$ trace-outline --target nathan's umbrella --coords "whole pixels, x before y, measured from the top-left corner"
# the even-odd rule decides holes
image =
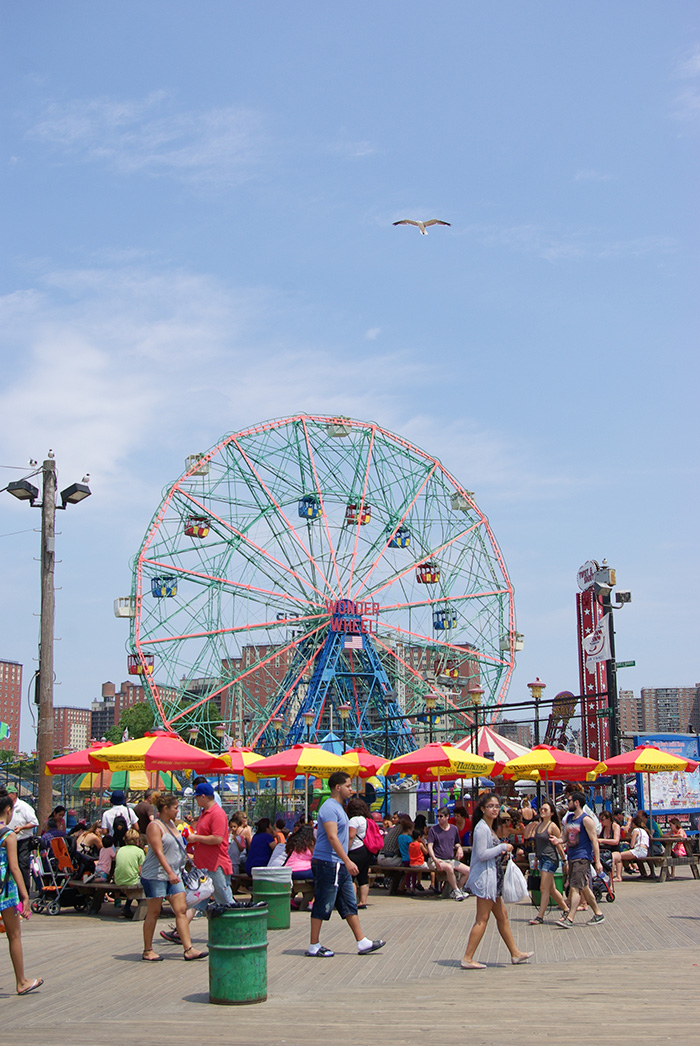
[[[81,776],[73,786],[73,791],[92,791],[97,785],[100,789],[117,790],[126,792],[133,791],[145,791],[150,788],[156,788],[163,791],[174,792],[181,791],[182,787],[173,774],[165,771],[149,773],[140,770],[122,771],[114,771],[106,770],[98,774],[88,773]]]
[[[548,781],[566,780],[571,781],[592,780],[605,771],[606,763],[582,756],[548,745],[542,744],[536,746],[528,753],[517,757],[507,762],[503,770],[503,777],[539,779],[545,781],[545,788]]]
[[[245,781],[244,772],[247,767],[263,758],[262,756],[255,752],[249,747],[235,745],[228,748],[226,755],[231,765],[231,770],[238,778],[238,787],[240,796],[241,782],[241,778],[243,781],[243,796],[245,802]]]
[[[352,776],[357,770],[357,764],[347,757],[327,751],[317,745],[297,744],[291,748],[262,759],[247,767],[243,773],[247,781],[258,781],[272,776],[284,780],[293,781],[296,776],[302,775],[306,778],[305,799],[305,812],[308,817],[308,776],[327,778],[336,771],[345,771]]]
[[[220,756],[213,755],[184,741],[175,733],[163,730],[157,730],[147,734],[143,737],[130,740],[95,753],[93,756],[112,770],[140,770],[153,771],[183,769],[191,769],[202,773],[211,772],[225,772],[231,769],[226,755]]]
[[[494,773],[499,774],[503,766],[494,760],[466,752],[452,745],[439,742],[433,742],[414,751],[398,757],[384,764],[379,773],[387,775],[397,774],[412,775],[425,782],[437,781],[439,797],[441,780],[469,777],[489,776]]]
[[[650,775],[663,772],[692,772],[697,769],[700,764],[696,761],[683,757],[679,757],[664,751],[653,745],[641,745],[631,751],[609,758],[606,762],[605,775],[646,774],[649,799],[649,810],[650,842],[652,834],[652,799]]]
[[[95,771],[99,772],[104,769],[104,765],[94,758],[94,753],[102,749],[114,747],[111,742],[97,742],[88,748],[51,759],[45,765],[45,775],[57,775],[86,773],[90,771]]]

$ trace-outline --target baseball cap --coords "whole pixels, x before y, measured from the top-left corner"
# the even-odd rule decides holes
[[[212,797],[215,795],[213,786],[207,782],[202,782],[196,786],[194,793],[195,797],[198,796],[207,796]]]
[[[12,782],[8,782],[5,786],[5,790],[9,793],[18,794],[18,788],[16,784]]]

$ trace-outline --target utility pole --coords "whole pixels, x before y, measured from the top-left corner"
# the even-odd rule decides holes
[[[51,456],[43,461],[42,522],[40,567],[41,571],[41,604],[40,629],[37,746],[39,769],[37,814],[39,825],[43,826],[52,809],[52,778],[44,773],[46,764],[54,755],[54,712],[53,705],[55,593],[54,581],[55,561],[55,523],[57,478],[55,459]]]

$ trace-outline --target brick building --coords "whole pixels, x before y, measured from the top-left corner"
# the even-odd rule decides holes
[[[54,706],[54,750],[62,753],[63,749],[79,750],[88,746],[91,736],[91,710],[87,708],[64,706]]]
[[[22,665],[14,661],[0,660],[0,721],[8,724],[9,730],[8,736],[0,741],[0,748],[10,751],[19,752],[22,686]]]

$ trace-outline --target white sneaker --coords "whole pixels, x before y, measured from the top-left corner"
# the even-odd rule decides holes
[[[465,899],[464,894],[458,889],[456,889],[451,892],[450,896],[452,900],[459,901],[464,901]]]

